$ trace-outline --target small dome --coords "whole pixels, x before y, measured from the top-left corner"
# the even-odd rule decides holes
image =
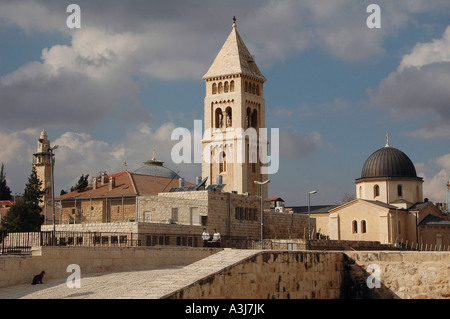
[[[413,163],[407,155],[398,149],[391,147],[387,144],[386,146],[374,152],[366,161],[362,169],[361,178],[386,177],[406,177],[417,178],[416,170]]]
[[[156,176],[160,177],[179,178],[180,176],[176,173],[170,169],[163,166],[164,162],[160,161],[157,160],[153,158],[154,159],[144,162],[144,166],[141,167],[134,171],[134,173],[144,175]]]

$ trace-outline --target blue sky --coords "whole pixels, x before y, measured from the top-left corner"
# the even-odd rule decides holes
[[[0,162],[4,163],[8,184],[16,194],[22,192],[31,169],[31,155],[35,150],[40,131],[45,128],[52,142],[59,145],[56,156],[56,191],[70,188],[82,173],[94,175],[103,170],[112,173],[124,170],[125,159],[129,170],[136,169],[152,156],[152,147],[167,166],[193,182],[201,172],[201,164],[174,164],[170,158],[172,130],[177,127],[193,128],[194,119],[203,119],[204,83],[202,79],[231,30],[232,17],[237,16],[237,28],[265,77],[266,123],[267,128],[280,128],[280,170],[271,177],[270,195],[285,198],[287,206],[306,205],[308,190],[318,190],[314,204],[332,204],[340,202],[345,193],[355,194],[354,180],[359,177],[364,162],[371,153],[384,146],[386,132],[391,136],[391,145],[405,152],[415,164],[418,174],[424,178],[425,196],[435,201],[445,201],[445,182],[450,179],[450,28],[450,3],[444,0],[354,1],[346,0],[296,1],[282,0],[209,2],[187,1],[77,1],[81,8],[81,29],[68,29],[66,7],[75,1],[0,1]],[[381,29],[368,29],[366,8],[372,2],[381,6]]]

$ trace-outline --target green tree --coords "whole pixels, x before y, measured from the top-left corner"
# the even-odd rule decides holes
[[[2,163],[0,171],[0,200],[10,200],[12,199],[11,195],[11,191],[9,187],[6,184],[6,180],[4,170],[4,164]]]
[[[88,184],[88,180],[89,174],[86,175],[82,174],[79,179],[76,185],[72,187],[71,188],[70,190],[71,192],[76,191],[81,191],[87,187],[89,183]]]
[[[42,201],[42,197],[46,191],[41,189],[42,183],[37,176],[35,168],[33,167],[24,191],[23,197],[13,205],[11,207],[3,218],[0,227],[1,230],[5,230],[11,232],[18,232],[39,231],[44,218],[44,216],[40,214],[42,210],[39,205]]]

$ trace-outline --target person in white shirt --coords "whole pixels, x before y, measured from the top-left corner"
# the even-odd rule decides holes
[[[221,245],[221,236],[219,232],[218,233],[216,229],[214,229],[213,240],[215,248],[216,247],[220,247]]]
[[[203,230],[202,236],[203,242],[203,247],[207,247],[208,245],[208,241],[210,240],[210,236],[205,227]]]

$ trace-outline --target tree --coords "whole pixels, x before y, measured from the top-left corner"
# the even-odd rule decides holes
[[[4,164],[2,163],[0,171],[0,200],[10,200],[12,199],[11,195],[11,191],[9,187],[6,184],[6,182],[4,170]]]
[[[342,205],[343,204],[350,202],[356,199],[355,196],[347,193],[346,192],[341,201]]]
[[[79,192],[86,188],[89,185],[88,180],[89,175],[88,173],[85,177],[83,173],[79,179],[76,185],[72,187],[71,187],[70,191],[72,192],[75,191],[79,191]]]
[[[42,210],[39,205],[42,200],[42,196],[47,192],[41,189],[42,183],[37,176],[36,170],[33,166],[32,171],[25,188],[23,198],[12,205],[2,220],[0,227],[1,230],[5,230],[11,232],[20,232],[39,231],[44,218],[44,216],[40,214]]]

